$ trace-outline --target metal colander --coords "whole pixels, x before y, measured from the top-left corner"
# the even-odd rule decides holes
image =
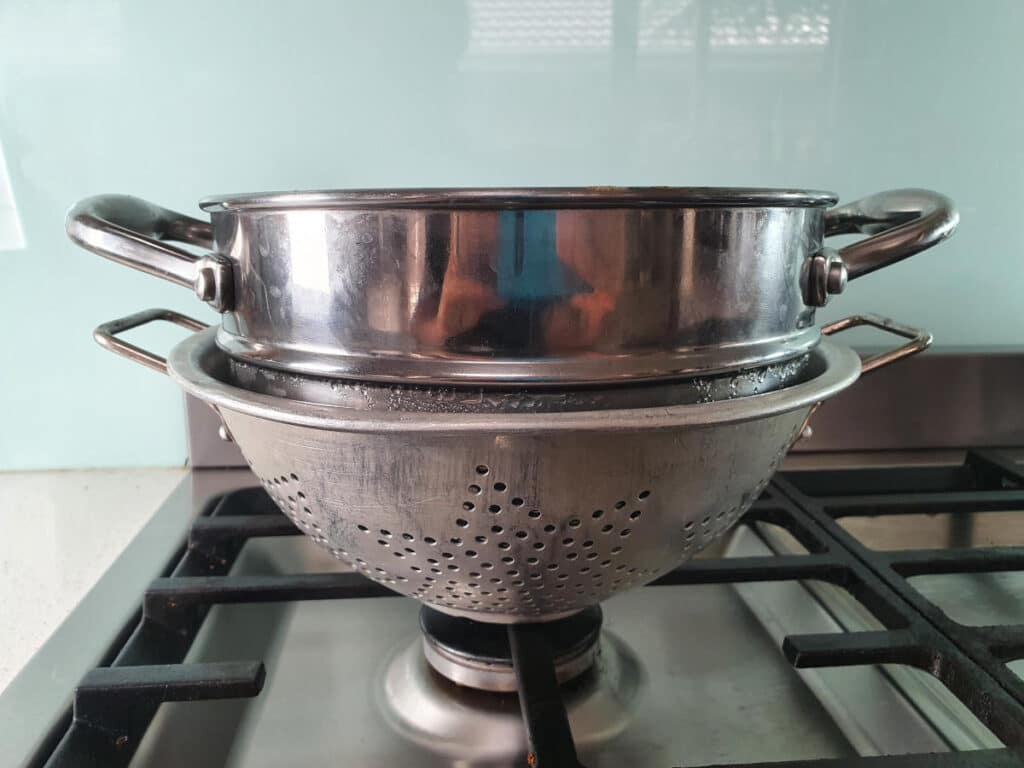
[[[756,498],[791,445],[814,402],[855,380],[860,366],[855,354],[830,342],[822,345],[805,367],[805,381],[767,394],[676,406],[539,413],[421,412],[392,407],[346,408],[257,393],[216,378],[225,358],[208,330],[178,345],[169,361],[170,372],[185,388],[215,406],[251,467],[282,510],[317,543],[370,578],[448,612],[491,621],[551,620],[670,571],[726,531]]]
[[[802,409],[755,422],[684,430],[584,434],[386,435],[328,432],[224,412],[225,422],[270,496],[314,541],[373,580],[451,612],[497,620],[555,618],[655,578],[696,553],[730,527],[759,494],[801,426],[806,411]]]
[[[372,579],[452,614],[499,622],[550,620],[572,613],[630,587],[647,583],[679,565],[731,527],[760,493],[794,441],[814,405],[850,385],[860,373],[861,361],[851,350],[826,338],[811,354],[800,380],[775,391],[713,402],[557,412],[423,412],[394,407],[391,398],[368,398],[361,409],[252,392],[224,379],[229,368],[209,329],[178,343],[167,361],[114,338],[117,332],[153,319],[181,320],[176,314],[155,310],[100,327],[96,337],[108,347],[167,372],[189,392],[215,408],[249,464],[281,509],[320,546]],[[925,347],[928,337],[919,335],[913,343],[885,356],[885,363]]]

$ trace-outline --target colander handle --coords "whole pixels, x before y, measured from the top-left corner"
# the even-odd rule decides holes
[[[888,318],[872,314],[851,316],[826,325],[821,328],[821,333],[825,335],[835,335],[851,328],[867,325],[894,334],[910,341],[892,350],[873,355],[862,360],[861,374],[865,374],[921,352],[930,346],[933,339],[932,334],[926,331],[898,323]]]
[[[930,346],[933,339],[932,334],[926,331],[898,323],[890,319],[877,315],[870,314],[850,316],[821,327],[822,334],[831,336],[852,328],[867,325],[909,340],[906,343],[892,350],[876,354],[862,359],[861,375],[871,372],[895,362],[922,352]],[[808,438],[814,433],[809,423],[821,402],[812,407],[797,434],[796,440]]]
[[[167,374],[167,362],[165,358],[118,338],[119,334],[155,321],[167,321],[193,331],[199,331],[208,328],[207,324],[171,310],[155,308],[143,311],[101,324],[93,332],[94,339],[104,348],[159,372]]]

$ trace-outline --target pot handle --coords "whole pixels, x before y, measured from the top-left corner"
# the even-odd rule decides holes
[[[207,324],[171,310],[165,309],[149,309],[102,324],[94,330],[93,337],[103,348],[167,375],[167,362],[165,358],[118,338],[117,335],[131,329],[156,321],[168,321],[193,331],[199,331],[208,328]]]
[[[206,249],[213,248],[212,224],[155,205],[134,197],[123,195],[100,195],[82,200],[72,207],[66,218],[66,230],[69,237],[81,247],[117,262],[194,290],[198,297],[220,312],[230,310],[233,299],[233,280],[230,260],[216,254],[198,255],[171,245],[167,241],[186,243]]]
[[[907,339],[908,342],[894,349],[871,356],[862,360],[861,374],[866,374],[900,360],[922,352],[930,346],[933,340],[932,334],[926,331],[901,324],[882,316],[871,314],[850,316],[821,327],[821,333],[825,335],[834,335],[854,327],[868,325]]]
[[[925,250],[949,237],[957,227],[959,215],[952,201],[944,195],[928,190],[911,188],[881,192],[825,211],[825,237],[842,234],[864,233],[871,236],[837,250],[824,248],[810,260],[805,283],[805,302],[810,306],[824,306],[830,295],[841,293],[847,282]]]

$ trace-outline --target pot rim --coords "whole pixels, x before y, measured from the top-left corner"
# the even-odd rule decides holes
[[[200,199],[199,207],[210,212],[258,210],[333,209],[371,210],[390,209],[490,209],[499,210],[556,209],[691,208],[716,207],[829,207],[836,204],[839,196],[829,191],[773,188],[725,187],[682,187],[660,186],[642,187],[590,186],[533,188],[512,187],[476,188],[414,188],[283,191],[214,195]]]
[[[850,386],[860,376],[861,360],[849,347],[824,337],[811,354],[823,371],[809,380],[774,391],[716,402],[626,409],[510,414],[432,413],[394,411],[382,412],[357,410],[341,406],[308,402],[258,393],[222,381],[210,373],[226,354],[216,346],[215,327],[191,335],[173,348],[166,362],[169,375],[188,393],[214,407],[279,422],[334,431],[387,434],[424,432],[449,433],[476,432],[553,434],[568,430],[582,432],[634,431],[692,426],[709,426],[755,420],[815,405]]]

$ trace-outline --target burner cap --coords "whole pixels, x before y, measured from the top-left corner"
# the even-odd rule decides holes
[[[447,614],[425,606],[420,610],[420,622],[424,635],[424,653],[431,666],[441,675],[458,684],[489,691],[514,692],[517,687],[507,629],[507,625],[475,621]],[[540,624],[549,640],[555,662],[556,676],[560,683],[568,682],[589,669],[597,655],[602,613],[598,606],[592,606],[565,618]]]

